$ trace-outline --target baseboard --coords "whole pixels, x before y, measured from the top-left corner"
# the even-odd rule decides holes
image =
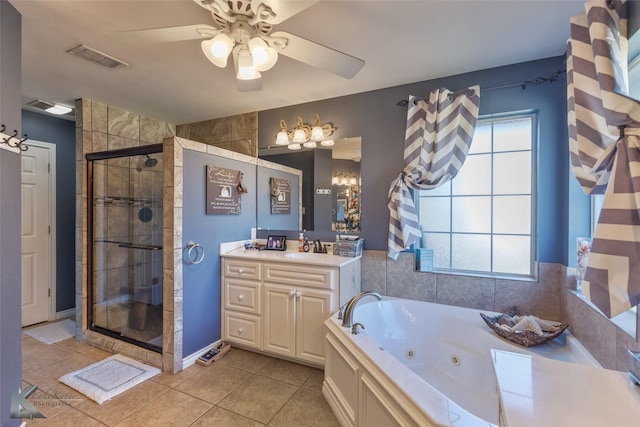
[[[70,308],[72,309],[63,310],[65,311],[56,312],[55,317],[53,320],[59,320],[61,319],[70,317],[75,316],[76,312],[76,308]]]
[[[184,358],[183,359],[183,370],[195,364],[196,360],[211,349],[218,346],[223,340],[218,340],[211,344],[206,346],[199,350]]]

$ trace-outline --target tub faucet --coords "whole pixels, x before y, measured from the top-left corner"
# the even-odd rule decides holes
[[[344,327],[351,328],[353,321],[353,312],[357,303],[360,299],[369,295],[374,296],[378,301],[382,299],[382,297],[379,293],[370,291],[364,291],[355,295],[347,304],[344,310],[342,326]]]

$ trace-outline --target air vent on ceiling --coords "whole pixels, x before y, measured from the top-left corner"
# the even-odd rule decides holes
[[[104,53],[91,48],[84,45],[80,45],[67,51],[67,53],[74,55],[111,69],[116,69],[130,65]]]
[[[44,110],[52,114],[61,115],[67,115],[71,116],[75,115],[74,109],[71,107],[47,101],[37,99],[26,103],[30,106],[39,109]]]

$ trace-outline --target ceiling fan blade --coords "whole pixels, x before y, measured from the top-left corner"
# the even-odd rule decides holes
[[[267,20],[270,24],[278,24],[301,12],[319,1],[317,0],[304,1],[280,0],[266,0],[265,4],[272,8],[276,15],[275,17]]]
[[[349,79],[355,76],[365,64],[365,61],[336,50],[308,40],[284,31],[280,31],[269,34],[274,37],[283,37],[289,40],[285,48],[274,46],[278,52],[293,59]]]
[[[192,25],[135,30],[110,33],[110,35],[122,42],[129,43],[158,43],[173,42],[206,38],[201,32],[208,33],[218,33],[220,30],[210,25],[204,24],[195,24]]]
[[[237,86],[239,91],[242,92],[258,91],[262,89],[262,83],[261,78],[250,80],[245,80],[237,79]]]

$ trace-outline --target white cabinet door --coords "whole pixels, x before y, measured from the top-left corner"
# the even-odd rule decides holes
[[[296,357],[300,359],[319,364],[324,364],[324,337],[323,322],[330,316],[331,310],[331,291],[326,291],[307,288],[298,288],[296,294]]]
[[[291,286],[286,286],[271,284],[264,284],[264,291],[263,332],[263,350],[269,351],[286,356],[295,357],[295,329],[294,325],[295,307],[295,289]]]

